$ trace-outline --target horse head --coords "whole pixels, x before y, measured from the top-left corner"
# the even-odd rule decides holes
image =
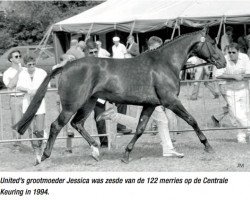
[[[194,49],[194,54],[195,54],[199,57],[214,65],[218,68],[222,68],[226,67],[226,61],[224,56],[222,52],[217,46],[216,42],[208,35],[208,28],[206,27],[200,32],[201,34],[200,40],[198,43],[195,50]]]

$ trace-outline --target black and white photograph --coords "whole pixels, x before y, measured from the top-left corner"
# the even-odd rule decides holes
[[[134,183],[141,184],[182,184],[229,184],[231,171],[246,179],[241,182],[248,182],[250,167],[250,40],[250,1],[180,0],[99,0],[77,1],[14,1],[0,1],[0,186],[15,180],[29,184],[36,183],[23,178],[13,180],[3,174],[13,172],[16,178],[17,174],[29,172],[37,178],[42,177],[41,173],[50,174],[63,172],[68,176],[72,172],[75,177],[52,181],[87,184],[89,180],[82,178],[82,174],[97,172],[105,175],[107,183],[118,184]],[[113,173],[124,174],[124,172],[135,174],[136,179],[124,180]],[[30,195],[28,190],[23,194],[2,189],[0,195]],[[37,195],[49,195],[48,190],[39,188],[32,191]],[[186,182],[183,173],[200,175]],[[137,176],[139,172],[149,176],[143,180]],[[168,175],[172,178],[162,180],[162,175]],[[111,174],[114,179],[108,179],[106,174]],[[105,180],[94,180],[103,185]],[[160,176],[152,177],[153,172]],[[213,173],[211,177],[204,175]]]

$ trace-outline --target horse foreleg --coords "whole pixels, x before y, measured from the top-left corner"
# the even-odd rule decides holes
[[[96,104],[96,98],[92,98],[88,101],[79,109],[74,117],[71,122],[71,126],[75,128],[83,137],[88,143],[91,147],[92,151],[92,155],[94,159],[98,161],[99,159],[99,153],[98,144],[89,134],[84,127],[84,124],[91,112],[94,108]]]
[[[50,157],[54,144],[55,141],[58,135],[61,130],[68,122],[74,113],[62,110],[62,111],[56,120],[51,124],[49,136],[47,143],[42,156],[41,161],[44,161],[45,159]]]
[[[180,101],[179,100],[175,100],[171,106],[166,107],[171,110],[178,116],[184,120],[191,126],[192,126],[201,142],[202,143],[203,143],[205,147],[205,151],[209,152],[213,152],[213,150],[206,137],[200,129],[197,122],[188,112],[184,107]]]
[[[136,132],[134,136],[130,142],[127,146],[125,150],[125,152],[122,159],[122,162],[127,163],[129,163],[129,155],[131,152],[136,142],[143,133],[146,127],[150,117],[152,114],[155,108],[155,106],[144,106],[141,113],[139,120],[139,122],[136,129]]]

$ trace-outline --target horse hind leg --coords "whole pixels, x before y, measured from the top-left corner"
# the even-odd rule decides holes
[[[172,105],[169,106],[169,104],[165,106],[171,110],[178,116],[184,120],[191,126],[192,126],[196,133],[200,141],[204,144],[206,153],[207,152],[214,152],[206,137],[200,129],[197,122],[188,112],[184,107],[181,102],[177,99],[174,101],[173,101]]]
[[[140,137],[143,133],[146,127],[150,117],[152,114],[155,108],[155,106],[144,106],[141,113],[139,120],[139,122],[137,126],[135,135],[134,136],[130,142],[127,146],[125,150],[125,152],[122,159],[122,162],[127,163],[129,163],[129,156],[136,142]]]
[[[94,108],[96,104],[96,98],[92,98],[86,102],[77,112],[73,119],[71,121],[71,126],[77,130],[83,137],[88,143],[91,147],[92,151],[92,157],[96,160],[98,161],[99,159],[99,153],[98,144],[89,134],[84,127],[84,124],[86,120],[89,116],[91,112]]]
[[[58,135],[61,130],[68,122],[74,113],[74,112],[62,110],[57,119],[51,124],[49,136],[47,143],[42,156],[41,161],[43,161],[48,158],[50,157],[54,144],[55,141]]]

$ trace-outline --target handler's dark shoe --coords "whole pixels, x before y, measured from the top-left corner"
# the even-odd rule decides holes
[[[71,138],[75,137],[74,136],[74,132],[67,132],[67,136]]]
[[[195,97],[192,96],[191,95],[190,100],[195,101],[199,98]]]
[[[220,98],[219,97],[220,95],[216,93],[215,95],[214,93],[214,99]]]
[[[108,143],[101,143],[100,146],[102,148],[108,148]]]
[[[117,129],[117,133],[128,134],[132,132],[132,130],[130,129],[125,128],[123,129]]]
[[[73,153],[73,150],[71,149],[66,149],[65,152],[68,153]]]
[[[111,120],[111,116],[116,113],[113,108],[110,108],[108,109],[99,115],[97,116],[96,120],[97,122],[103,120]]]
[[[220,124],[218,120],[216,119],[214,115],[211,116],[211,117],[214,127],[220,127]]]

